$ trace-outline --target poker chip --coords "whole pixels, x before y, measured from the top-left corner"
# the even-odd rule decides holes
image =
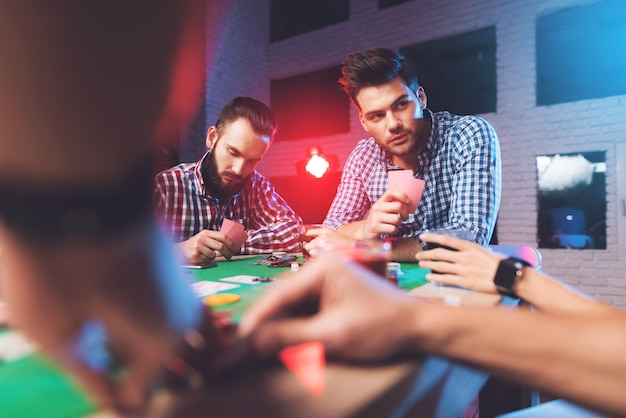
[[[241,299],[239,295],[232,293],[219,293],[217,294],[210,295],[203,299],[203,303],[209,306],[219,306],[233,303],[237,302]]]

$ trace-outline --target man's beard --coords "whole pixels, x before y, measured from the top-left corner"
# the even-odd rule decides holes
[[[224,184],[218,170],[215,154],[212,149],[211,151],[203,163],[202,168],[202,173],[205,185],[205,187],[210,194],[222,200],[227,199],[241,191],[245,186],[249,177],[243,178],[240,182],[234,183]]]

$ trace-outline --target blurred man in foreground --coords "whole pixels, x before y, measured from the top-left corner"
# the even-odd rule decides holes
[[[184,334],[200,326],[203,310],[200,303],[179,275],[170,246],[158,232],[151,210],[152,175],[151,156],[157,140],[179,109],[177,99],[190,96],[173,88],[179,78],[187,78],[195,69],[184,66],[181,57],[183,34],[206,13],[203,2],[139,1],[123,2],[63,0],[52,2],[8,1],[0,3],[0,214],[0,238],[3,254],[3,290],[14,325],[23,330],[48,356],[72,372],[86,390],[104,404],[133,409],[145,403],[147,391],[161,365],[182,340]],[[81,348],[80,341],[94,330],[104,330],[111,350],[126,371],[123,379],[111,379],[108,373],[109,364],[97,364]],[[208,326],[208,346],[219,350],[220,343]],[[187,114],[175,123],[187,123],[193,115]]]

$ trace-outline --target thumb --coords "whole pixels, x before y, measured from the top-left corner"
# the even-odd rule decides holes
[[[286,347],[310,341],[321,341],[322,334],[318,331],[320,322],[317,318],[308,317],[304,318],[297,318],[283,319],[265,323],[250,335],[252,349],[258,356],[267,357],[275,354]]]

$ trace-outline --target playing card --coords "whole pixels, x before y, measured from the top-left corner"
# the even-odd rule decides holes
[[[421,198],[425,183],[425,180],[414,178],[412,170],[394,170],[388,172],[388,179],[389,189],[397,190],[406,194],[411,199],[411,203],[408,208],[410,213],[414,213]]]
[[[0,363],[14,361],[27,356],[31,354],[35,351],[36,347],[31,341],[26,338],[22,332],[16,331],[11,331],[0,334]]]
[[[224,218],[220,231],[229,237],[233,241],[235,249],[239,250],[246,240],[247,236],[244,226],[234,221]]]
[[[225,283],[214,282],[208,281],[199,281],[191,284],[191,286],[197,296],[202,298],[207,296],[221,291],[228,290],[240,287],[241,286],[237,284]]]

